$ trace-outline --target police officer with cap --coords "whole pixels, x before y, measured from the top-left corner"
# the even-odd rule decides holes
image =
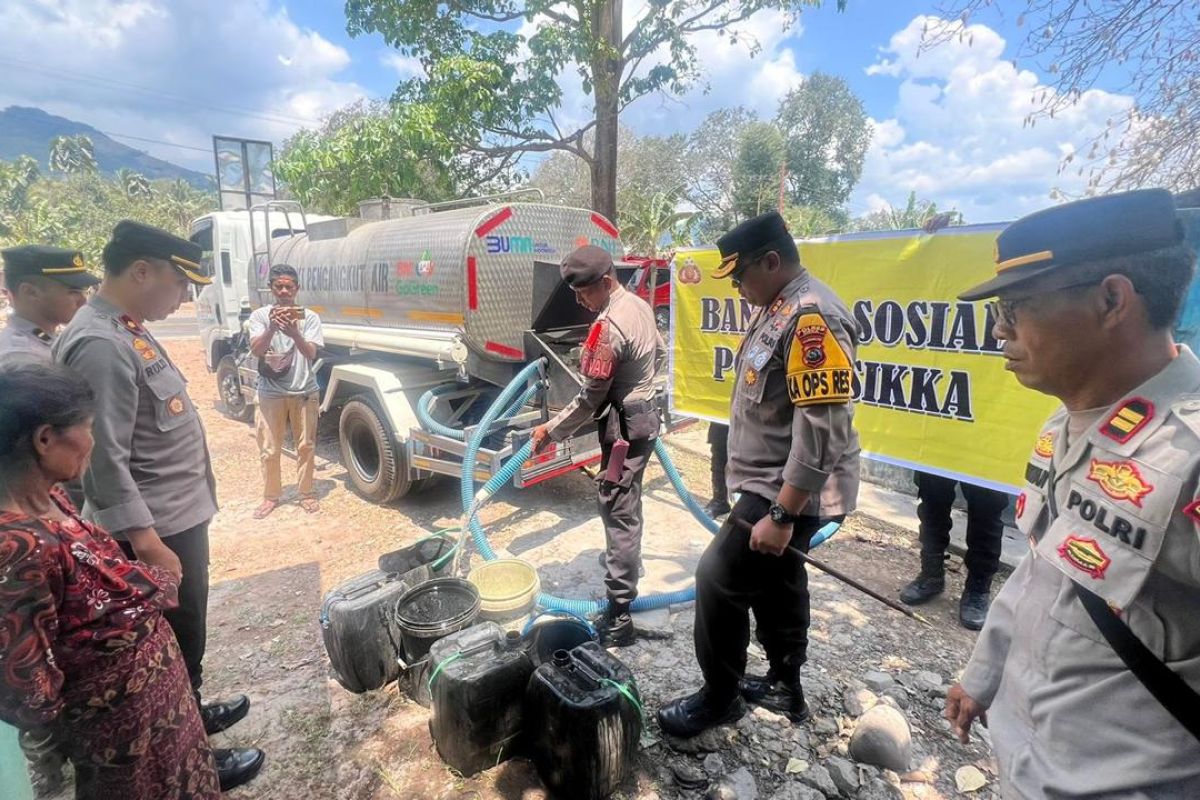
[[[757,308],[737,353],[728,442],[727,486],[741,496],[699,562],[696,575],[695,649],[705,683],[700,691],[671,702],[657,713],[663,731],[684,738],[743,716],[748,701],[784,714],[797,725],[809,716],[799,672],[806,660],[809,600],[804,563],[796,551],[807,551],[811,537],[829,520],[840,520],[855,507],[858,487],[858,437],[853,425],[852,385],[857,329],[848,307],[827,287],[801,266],[797,247],[779,213],[771,212],[742,223],[717,241],[722,260],[713,277],[730,279],[743,298]],[[750,610],[754,610],[758,637],[771,666],[766,676],[744,677]]]
[[[604,646],[626,646],[634,642],[636,634],[628,608],[637,595],[643,522],[642,509],[642,478],[660,428],[654,381],[655,375],[665,362],[666,351],[649,304],[623,288],[618,281],[610,253],[590,244],[573,251],[559,268],[562,278],[574,291],[579,304],[598,315],[585,340],[580,368],[584,381],[579,393],[558,415],[532,432],[535,452],[551,441],[562,442],[590,420],[597,421],[602,449],[602,459],[597,480],[599,509],[606,531],[606,584],[609,603],[599,631]]]
[[[166,318],[179,307],[189,284],[207,284],[212,280],[202,275],[201,250],[196,244],[151,226],[127,220],[117,224],[103,253],[105,276],[95,296],[81,309],[54,345],[54,359],[82,373],[95,391],[97,411],[93,427],[95,444],[84,480],[85,514],[112,533],[132,557],[161,566],[182,576],[178,607],[165,615],[174,630],[198,700],[206,635],[210,522],[217,510],[215,484],[201,419],[186,390],[185,378],[144,324]],[[265,755],[258,749],[214,749],[223,792],[247,782],[261,769]],[[230,702],[200,704],[207,733],[222,731],[246,716],[250,700],[241,695]]]
[[[1031,550],[998,594],[960,681],[947,695],[946,714],[965,744],[975,718],[988,724],[999,765],[1004,798],[1200,798],[1200,454],[1200,361],[1190,349],[1173,341],[1172,327],[1193,276],[1195,254],[1186,246],[1171,194],[1162,190],[1142,190],[1082,200],[1037,212],[1012,223],[997,239],[996,277],[959,295],[964,300],[994,299],[988,313],[996,338],[1003,341],[1006,366],[1024,386],[1058,398],[1064,404],[1044,425],[1025,467],[1027,483],[1017,502],[1017,526],[1029,537]]]
[[[0,250],[4,264],[4,283],[11,300],[12,310],[5,328],[0,331],[0,366],[19,361],[52,361],[51,349],[58,327],[67,324],[86,301],[85,292],[101,282],[89,272],[80,251],[42,245],[25,245]]]

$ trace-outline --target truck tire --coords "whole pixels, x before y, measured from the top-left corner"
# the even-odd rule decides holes
[[[347,470],[352,488],[365,499],[380,504],[392,502],[406,495],[412,486],[405,449],[394,438],[375,402],[366,395],[357,395],[343,406],[339,419],[339,441],[343,465]]]
[[[254,405],[247,401],[242,393],[242,388],[237,365],[232,355],[226,355],[219,361],[216,373],[216,380],[221,411],[227,416],[237,421],[248,423],[254,420]]]

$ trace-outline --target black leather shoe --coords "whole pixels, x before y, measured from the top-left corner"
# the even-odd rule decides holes
[[[214,749],[213,753],[217,764],[220,788],[221,792],[227,792],[252,780],[260,771],[265,761],[265,752],[256,748],[241,748],[237,749]]]
[[[793,724],[800,725],[809,719],[810,711],[806,703],[802,686],[798,676],[792,680],[779,680],[773,671],[769,671],[766,676],[746,676],[739,684],[740,694],[747,702],[786,716]]]
[[[965,589],[961,597],[959,612],[960,623],[969,630],[980,631],[984,625],[990,604],[990,592],[969,589]]]
[[[741,696],[736,696],[729,704],[715,707],[708,702],[705,692],[701,691],[678,699],[659,709],[657,719],[663,731],[678,738],[691,738],[710,728],[736,721],[747,713],[747,706]]]
[[[923,604],[943,593],[945,588],[944,574],[940,575],[932,575],[922,572],[900,592],[900,601],[907,605],[918,605]]]
[[[206,734],[212,735],[228,729],[247,716],[250,706],[250,699],[244,695],[239,695],[232,699],[224,701],[208,703],[201,703],[200,710]]]
[[[720,498],[713,498],[704,508],[705,513],[711,518],[716,519],[726,515],[732,510],[726,499]]]
[[[613,616],[602,617],[597,626],[600,644],[605,648],[616,647],[625,647],[633,645],[636,640],[636,632],[630,613],[624,613]]]

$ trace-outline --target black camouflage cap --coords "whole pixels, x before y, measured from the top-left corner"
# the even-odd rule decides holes
[[[722,279],[729,277],[736,271],[741,261],[753,258],[779,246],[793,241],[782,216],[776,211],[771,211],[744,221],[716,240],[722,261],[712,275],[713,278]]]
[[[76,250],[43,245],[24,245],[4,249],[0,254],[3,258],[5,273],[11,285],[15,285],[15,281],[22,278],[39,276],[57,281],[73,288],[83,289],[93,287],[101,282],[87,270],[82,253]]]
[[[573,289],[583,288],[597,283],[614,269],[614,263],[611,255],[604,249],[590,244],[578,248],[565,258],[560,268],[561,278]]]
[[[203,251],[199,245],[159,228],[130,220],[123,220],[114,227],[110,241],[105,249],[105,260],[117,255],[127,258],[154,258],[167,261],[192,282],[201,285],[211,284],[212,279],[203,275],[200,262]]]
[[[1020,218],[1002,231],[996,241],[995,262],[996,277],[959,294],[960,299],[970,301],[991,297],[1040,277],[1070,274],[1070,268],[1084,263],[1170,247],[1182,241],[1184,234],[1172,195],[1164,189],[1145,189],[1089,198],[1045,209]]]

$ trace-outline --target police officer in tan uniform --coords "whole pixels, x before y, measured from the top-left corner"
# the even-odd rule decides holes
[[[43,245],[24,245],[3,250],[4,284],[12,304],[12,312],[0,334],[0,366],[21,361],[52,362],[51,349],[58,327],[67,324],[86,301],[85,291],[101,282],[89,272],[79,251]]]
[[[76,370],[88,380],[96,396],[95,444],[84,480],[85,514],[118,538],[131,557],[162,566],[180,576],[179,607],[165,613],[179,643],[198,700],[206,641],[209,549],[208,526],[217,509],[214,479],[200,415],[187,393],[186,381],[161,344],[145,327],[146,322],[164,319],[177,309],[189,284],[207,284],[211,280],[200,273],[200,246],[160,229],[128,220],[117,223],[104,250],[105,277],[98,291],[61,334],[54,347],[55,360]],[[259,749],[214,749],[223,792],[252,779],[265,759]],[[231,701],[201,704],[202,717],[210,734],[226,729],[247,715],[250,700],[240,695]]]
[[[946,714],[965,743],[976,717],[988,724],[999,763],[1004,798],[1180,799],[1200,797],[1200,479],[1200,360],[1186,347],[1174,343],[1171,329],[1193,275],[1194,255],[1185,244],[1170,193],[1146,190],[1088,199],[1047,209],[1014,222],[997,239],[997,277],[960,295],[967,300],[996,297],[991,310],[1009,369],[1023,386],[1060,398],[1064,406],[1047,421],[1032,449],[1017,506],[1017,525],[1030,539],[1031,551],[999,592],[961,680],[947,695]]]
[[[610,253],[596,246],[583,246],[569,255],[560,268],[562,278],[575,292],[578,303],[598,315],[585,340],[580,368],[584,381],[579,393],[558,415],[532,432],[535,452],[549,441],[562,442],[591,420],[597,421],[603,455],[597,479],[599,510],[606,532],[606,580],[608,605],[599,629],[604,646],[627,646],[636,639],[629,608],[637,594],[643,521],[642,508],[642,478],[659,432],[660,420],[655,394],[654,377],[665,361],[666,352],[649,304],[619,285]]]
[[[852,386],[857,330],[850,311],[829,287],[812,277],[800,263],[797,247],[779,213],[770,212],[739,225],[717,241],[722,261],[713,277],[730,279],[745,299],[757,308],[735,359],[736,382],[730,410],[727,476],[728,490],[742,494],[702,558],[697,569],[695,647],[705,684],[700,691],[670,703],[657,714],[663,731],[685,738],[744,715],[747,701],[781,712],[797,724],[809,717],[799,674],[807,656],[809,601],[805,566],[797,551],[807,551],[811,537],[828,519],[839,520],[854,509],[857,497],[859,444],[853,424]],[[750,610],[754,610],[758,637],[771,666],[766,676],[744,677]]]

